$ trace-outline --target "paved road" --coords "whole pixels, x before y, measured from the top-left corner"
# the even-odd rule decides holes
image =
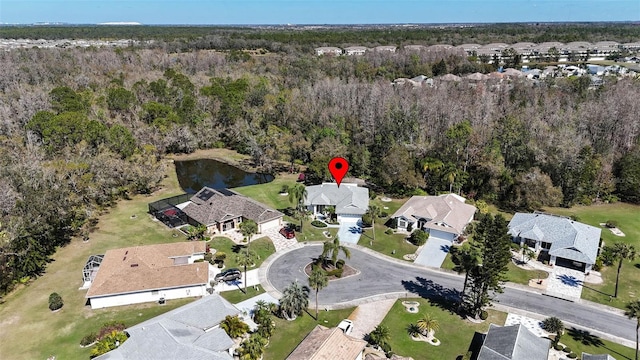
[[[455,275],[439,272],[413,265],[407,265],[384,259],[351,247],[351,259],[346,263],[361,271],[358,275],[332,282],[318,294],[320,306],[346,302],[386,293],[399,292],[409,292],[440,300],[435,301],[445,307],[453,304],[462,286],[463,278]],[[514,288],[506,288],[504,293],[497,297],[499,304],[548,316],[556,316],[565,321],[584,327],[629,340],[635,342],[635,321],[628,319],[622,315],[584,304],[576,303]],[[311,245],[296,249],[282,255],[271,263],[266,273],[271,285],[281,292],[287,285],[296,280],[306,285],[308,281],[303,269],[312,259],[320,254],[321,246]]]

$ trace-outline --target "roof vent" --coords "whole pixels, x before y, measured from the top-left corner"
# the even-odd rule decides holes
[[[136,263],[135,264],[131,264],[130,267],[137,267],[140,265]]]
[[[123,261],[125,261],[127,257],[126,258],[126,254],[123,258]]]

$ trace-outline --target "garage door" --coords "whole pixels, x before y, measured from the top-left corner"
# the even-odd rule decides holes
[[[283,219],[279,218],[260,224],[259,228],[259,232],[262,232],[268,229],[281,226],[281,222],[282,220]]]
[[[453,241],[455,237],[455,235],[454,234],[438,230],[430,229],[429,234],[430,232],[430,237],[432,237],[449,241]]]

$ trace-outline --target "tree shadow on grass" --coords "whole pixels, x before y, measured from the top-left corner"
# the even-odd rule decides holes
[[[439,284],[432,281],[432,280],[420,277],[416,277],[416,280],[408,281],[401,281],[406,290],[412,293],[417,294],[421,297],[429,300],[430,304],[434,305],[453,314],[457,314],[460,298],[460,293],[455,289],[446,288]]]
[[[593,334],[588,331],[579,329],[573,327],[567,330],[567,334],[574,340],[579,342],[584,345],[588,346],[601,347],[605,349],[610,353],[615,353],[617,358],[622,358],[631,360],[631,358],[624,355],[614,350],[607,347],[604,343],[598,336]]]
[[[583,283],[582,284],[583,289],[587,289],[601,294],[607,296],[609,296],[610,298],[614,295],[613,294],[609,294],[596,289],[588,286]]]

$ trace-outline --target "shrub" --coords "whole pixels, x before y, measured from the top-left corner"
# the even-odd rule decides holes
[[[616,260],[613,252],[613,248],[609,246],[604,246],[601,251],[599,257],[602,261],[604,265],[608,266],[612,265],[615,261]]]
[[[571,351],[572,351],[570,347],[566,346],[568,347],[565,347],[562,351],[566,353],[571,353]]]
[[[343,269],[345,262],[343,259],[339,259],[336,263],[336,268],[341,269]]]
[[[343,273],[343,269],[341,268],[337,268],[327,272],[327,276],[332,277],[330,276],[335,276],[339,278],[341,278]]]
[[[410,232],[413,230],[413,223],[409,223],[406,228],[407,231]]]
[[[577,354],[573,352],[570,353],[566,356],[571,359],[573,359],[577,358]]]
[[[82,346],[86,346],[91,344],[97,340],[97,334],[95,333],[90,333],[82,338],[80,342],[81,347]]]
[[[393,229],[389,228],[390,229],[385,230],[385,234],[389,235],[393,234]]]
[[[418,229],[412,233],[410,237],[410,241],[415,245],[417,246],[421,246],[425,244],[429,236],[429,234],[422,230]]]
[[[373,222],[373,218],[372,217],[369,213],[365,213],[362,217],[362,223],[363,227],[369,227],[371,226]]]
[[[379,218],[385,218],[389,216],[388,212],[384,212],[384,211],[380,213]]]
[[[220,251],[215,253],[215,262],[219,263],[224,261],[226,259],[227,255],[226,253]]]
[[[288,193],[289,191],[289,186],[288,184],[284,184],[281,188],[280,193]]]
[[[214,259],[213,254],[209,253],[211,252],[206,252],[204,256],[204,261],[206,261],[210,263],[212,266],[214,263]]]
[[[52,312],[53,311],[57,310],[63,307],[63,301],[62,297],[58,294],[54,292],[50,294],[49,299],[49,308]]]
[[[311,225],[318,228],[323,228],[327,227],[327,223],[326,225],[324,222],[316,220],[315,220],[311,222]]]
[[[218,262],[217,267],[218,269],[222,269],[224,266],[224,262],[222,261],[220,262]]]
[[[606,225],[607,228],[614,228],[618,227],[618,225],[617,221],[613,220],[607,220]]]
[[[200,263],[206,261],[203,259],[198,259],[194,260],[194,263]]]
[[[114,332],[118,332],[123,331],[126,327],[124,323],[116,321],[112,321],[112,322],[105,323],[99,331],[97,335],[97,340],[101,340],[105,337]]]
[[[564,346],[560,344],[556,344],[553,348],[558,351],[560,351],[564,349]]]
[[[481,311],[480,315],[480,319],[482,320],[486,320],[488,317],[488,312],[484,310],[482,311]]]
[[[593,267],[593,270],[596,271],[601,271],[601,270],[603,266],[603,262],[601,258],[602,257],[597,257],[596,261]]]

